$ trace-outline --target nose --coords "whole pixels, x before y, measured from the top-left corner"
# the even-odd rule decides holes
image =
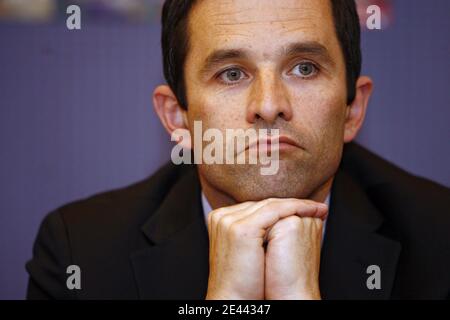
[[[263,121],[269,124],[274,124],[280,117],[286,121],[291,121],[293,113],[288,93],[281,77],[274,72],[270,71],[266,71],[257,77],[251,89],[247,111],[246,118],[248,122],[253,124],[259,121]]]

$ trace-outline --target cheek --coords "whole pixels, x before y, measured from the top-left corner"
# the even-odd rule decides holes
[[[295,122],[309,131],[315,143],[322,144],[328,141],[334,141],[342,139],[345,119],[345,112],[346,92],[338,87],[329,86],[325,88],[320,88],[316,87],[306,89],[301,92],[297,91],[293,96],[295,101],[293,105],[294,116]]]
[[[204,128],[216,128],[222,130],[226,129],[241,128],[245,127],[245,98],[241,95],[234,95],[221,92],[208,92],[208,90],[202,90],[202,94],[193,94],[189,105],[188,114],[189,122],[191,123],[195,120],[202,120]]]

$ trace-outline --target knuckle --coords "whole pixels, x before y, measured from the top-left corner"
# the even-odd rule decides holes
[[[316,218],[315,220],[314,218],[314,222],[316,226],[316,227],[321,228],[323,227],[323,220],[318,218]]]
[[[286,220],[286,227],[288,231],[297,231],[302,228],[303,224],[302,218],[301,218],[297,216],[291,216],[282,220]]]
[[[239,222],[235,222],[233,223],[232,223],[229,229],[230,235],[233,239],[239,239],[245,236],[247,231],[247,227],[243,223]]]
[[[286,234],[297,233],[302,227],[302,223],[301,218],[300,218],[296,216],[289,216],[291,217],[284,218],[275,224],[273,228],[279,232]]]
[[[214,210],[209,214],[210,218],[213,223],[217,223],[224,214],[225,213],[223,209],[221,208]]]
[[[301,219],[303,220],[303,223],[304,225],[308,227],[314,224],[314,222],[315,218],[311,217],[305,217]]]
[[[226,229],[228,229],[231,225],[233,221],[234,220],[232,216],[228,215],[224,215],[219,219],[219,223],[220,227],[222,227]]]

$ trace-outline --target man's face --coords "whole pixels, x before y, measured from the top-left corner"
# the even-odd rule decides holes
[[[346,101],[347,97],[344,59],[337,38],[329,0],[230,0],[226,1],[202,0],[197,3],[189,17],[189,47],[185,67],[188,107],[187,118],[192,135],[195,121],[202,121],[203,129],[216,128],[225,134],[225,129],[279,129],[280,135],[287,136],[297,143],[298,147],[288,146],[279,152],[280,163],[277,174],[270,176],[260,175],[260,165],[249,164],[217,165],[199,165],[199,175],[209,184],[239,202],[251,200],[255,201],[271,197],[288,198],[286,197],[307,198],[332,179],[340,161],[344,138],[344,127],[347,109]]]

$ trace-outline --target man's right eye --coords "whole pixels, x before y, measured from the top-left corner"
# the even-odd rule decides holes
[[[224,83],[228,85],[232,85],[238,83],[245,75],[243,71],[237,68],[232,68],[224,71],[220,74],[219,75],[219,80]]]

